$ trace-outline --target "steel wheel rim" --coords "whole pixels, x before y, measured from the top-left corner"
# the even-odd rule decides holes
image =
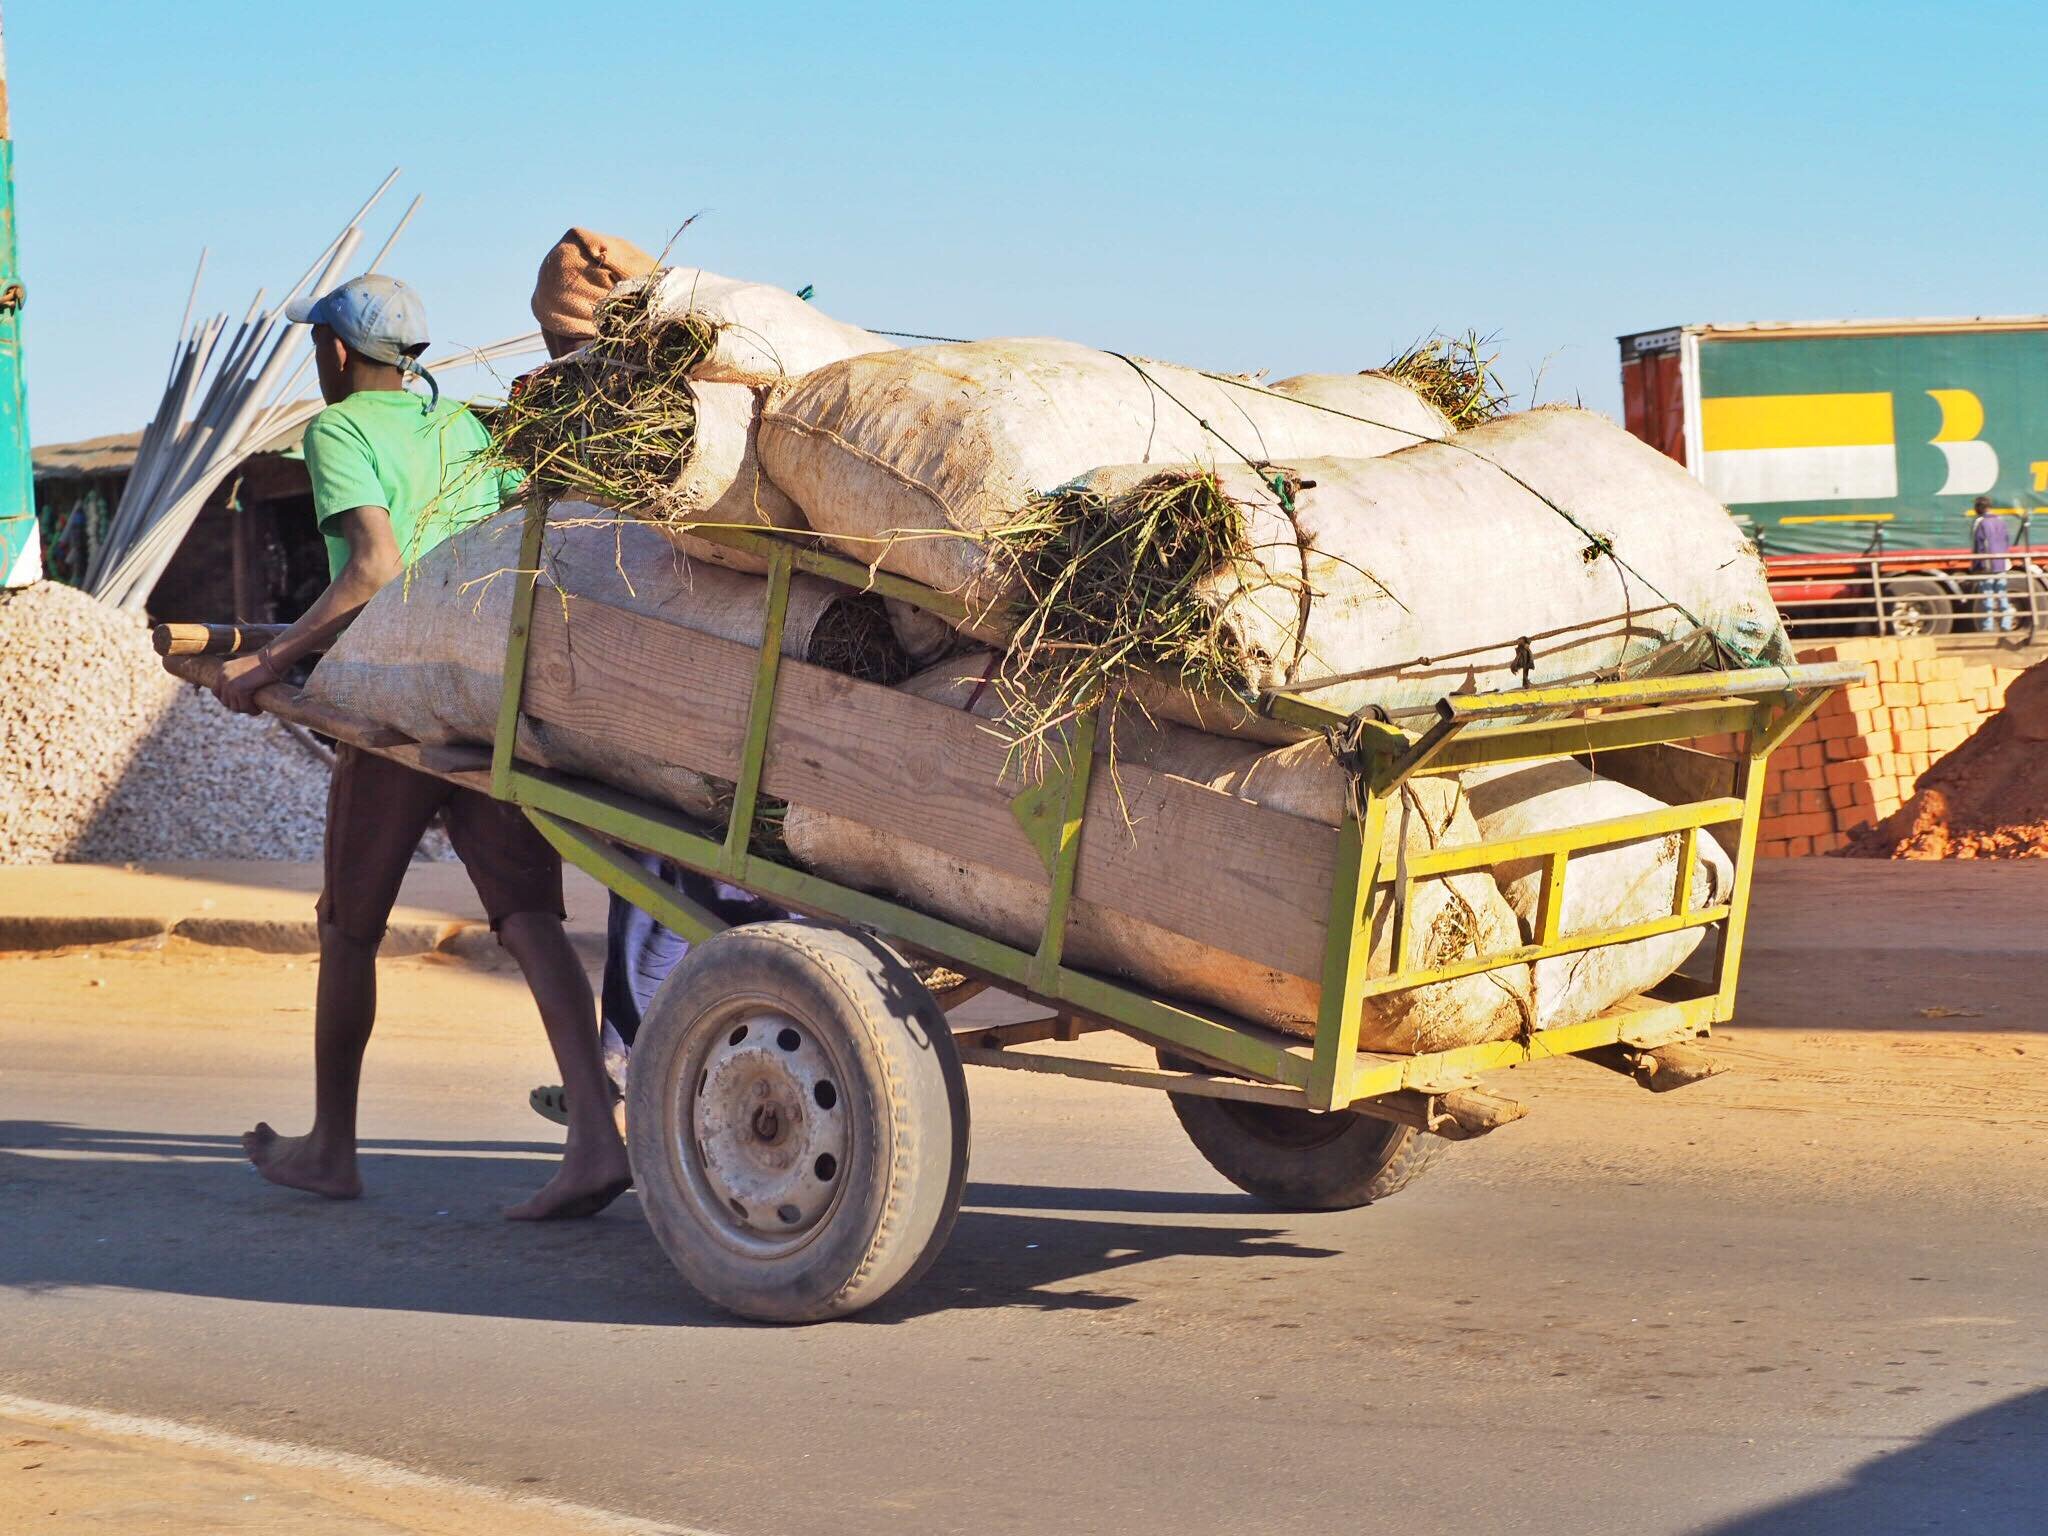
[[[1919,600],[1909,599],[1896,605],[1892,611],[1893,634],[1903,637],[1916,637],[1925,633],[1930,627],[1932,622],[1931,615]]]
[[[827,1229],[843,1198],[854,1139],[845,1095],[850,1075],[842,1054],[824,1034],[765,999],[730,998],[702,1019],[669,1087],[669,1152],[682,1176],[681,1185],[701,1227],[727,1249],[750,1259],[773,1260],[798,1252]]]

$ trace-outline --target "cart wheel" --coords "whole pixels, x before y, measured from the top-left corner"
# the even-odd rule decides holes
[[[657,1239],[686,1280],[711,1301],[748,1318],[785,1322],[815,1321],[856,1312],[914,1281],[934,1258],[955,1223],[964,1185],[970,1135],[965,1079],[944,1019],[906,964],[873,938],[815,924],[774,922],[731,928],[696,946],[658,991],[641,1024],[629,1085],[630,1152],[639,1195]]]
[[[1168,1094],[1172,1107],[1195,1147],[1215,1170],[1250,1195],[1287,1210],[1336,1210],[1356,1208],[1396,1193],[1428,1167],[1444,1149],[1444,1140],[1395,1123],[1348,1112],[1316,1113],[1277,1106],[1183,1094]],[[1201,1070],[1194,1065],[1161,1051],[1160,1064],[1170,1070]]]

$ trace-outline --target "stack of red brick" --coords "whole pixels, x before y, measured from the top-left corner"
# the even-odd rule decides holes
[[[1968,661],[1956,654],[1940,654],[1931,639],[1866,639],[1800,647],[1801,661],[1857,660],[1868,664],[1868,681],[1841,691],[1772,755],[1757,851],[1767,857],[1829,852],[1844,845],[1854,830],[1891,814],[1912,794],[1918,778],[1933,762],[1966,740],[1983,720],[2003,706],[2006,688],[2022,669]],[[1732,753],[1737,745],[1731,738],[1709,738],[1694,744],[1704,750]]]

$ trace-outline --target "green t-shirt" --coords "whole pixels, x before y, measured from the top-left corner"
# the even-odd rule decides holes
[[[403,390],[362,391],[322,410],[306,431],[302,446],[312,485],[316,522],[326,542],[331,576],[338,576],[348,560],[348,547],[339,527],[339,514],[364,505],[387,509],[403,562],[408,566],[451,534],[490,515],[518,492],[519,476],[489,461],[487,434],[478,419],[462,405],[443,399],[429,409],[424,398]]]

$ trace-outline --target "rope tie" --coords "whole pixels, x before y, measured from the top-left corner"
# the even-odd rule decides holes
[[[1364,722],[1392,723],[1382,706],[1373,703],[1355,712],[1341,724],[1324,728],[1322,734],[1335,762],[1345,775],[1348,808],[1354,820],[1362,825],[1366,819],[1370,777],[1374,755],[1365,744]]]

